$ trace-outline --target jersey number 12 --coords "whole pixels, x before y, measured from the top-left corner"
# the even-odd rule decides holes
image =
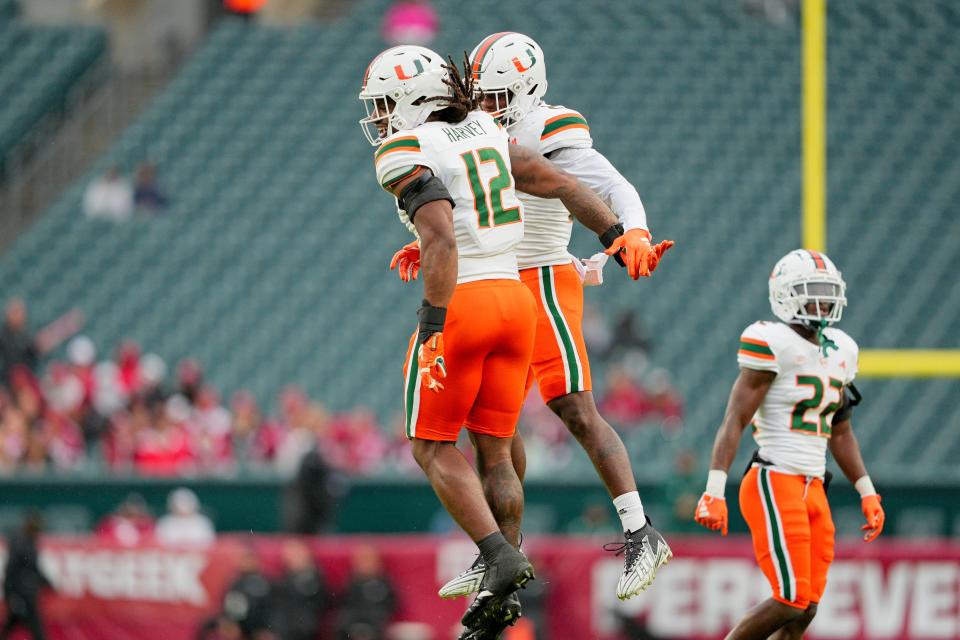
[[[466,167],[470,185],[474,198],[475,209],[478,216],[478,225],[482,228],[489,228],[521,221],[520,206],[503,209],[502,196],[502,191],[512,185],[511,176],[501,155],[495,148],[484,148],[461,154]],[[482,183],[479,173],[479,167],[486,163],[495,163],[498,174],[487,182],[487,186]]]

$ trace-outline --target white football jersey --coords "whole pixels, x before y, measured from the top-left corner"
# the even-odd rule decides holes
[[[783,472],[823,478],[825,470],[825,457],[834,414],[841,405],[844,386],[853,381],[857,372],[858,346],[842,329],[826,328],[822,334],[830,341],[825,348],[816,346],[796,333],[788,324],[761,321],[748,326],[741,336],[737,362],[741,368],[775,372],[776,376],[752,421],[754,437],[760,448],[760,456]]]
[[[569,263],[571,259],[567,249],[572,231],[572,217],[559,199],[545,199],[520,192],[519,197],[524,206],[525,216],[525,235],[517,251],[519,267],[523,269]],[[592,148],[592,141],[587,122],[581,114],[561,106],[552,106],[541,102],[519,121],[508,128],[510,141],[541,155],[563,148]]]
[[[385,190],[410,175],[420,167],[425,167],[441,180],[455,202],[453,217],[458,253],[458,283],[489,279],[519,279],[515,251],[524,234],[524,212],[515,192],[511,169],[507,134],[495,119],[483,112],[475,111],[460,123],[428,122],[412,130],[400,131],[386,139],[375,153],[377,179]],[[410,226],[406,213],[401,210],[399,214],[402,222]]]

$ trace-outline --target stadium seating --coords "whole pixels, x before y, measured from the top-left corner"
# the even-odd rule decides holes
[[[62,107],[71,87],[100,59],[106,48],[106,39],[102,30],[94,28],[24,26],[16,19],[17,7],[15,2],[4,0],[0,5],[0,95],[4,96],[0,104],[0,172],[7,155],[47,113]]]
[[[389,257],[408,237],[373,177],[371,153],[356,124],[362,109],[355,97],[365,65],[383,46],[369,16],[381,15],[387,0],[369,0],[335,24],[279,30],[225,20],[207,39],[150,109],[127,130],[106,156],[0,259],[0,292],[19,292],[32,302],[35,317],[49,317],[76,303],[90,316],[89,332],[99,344],[110,345],[129,335],[170,361],[195,354],[221,389],[249,388],[266,401],[286,382],[298,382],[335,409],[365,402],[387,420],[400,411],[400,365],[420,295],[387,271]],[[736,371],[735,355],[738,333],[754,319],[769,317],[765,283],[773,262],[800,242],[800,34],[797,24],[777,27],[740,12],[734,2],[585,3],[574,0],[527,4],[435,0],[445,29],[434,48],[459,55],[488,33],[507,29],[527,32],[543,44],[550,69],[549,101],[578,108],[591,123],[595,144],[640,188],[655,235],[678,241],[654,279],[633,284],[612,268],[604,286],[587,293],[607,314],[636,307],[655,340],[653,359],[671,372],[687,403],[684,444],[706,445],[719,421]],[[955,249],[960,223],[949,207],[960,199],[960,120],[955,117],[960,89],[960,50],[955,45],[960,13],[950,2],[865,1],[829,3],[829,164],[830,252],[848,280],[850,305],[842,326],[865,347],[956,347],[960,329],[960,254]],[[865,403],[856,418],[860,439],[877,473],[958,478],[960,387],[956,381],[864,380]],[[84,220],[79,205],[85,183],[114,162],[128,169],[147,158],[156,162],[173,204],[163,215],[119,225]],[[630,436],[644,476],[670,468],[670,444],[653,431]],[[597,240],[578,230],[573,248],[582,256],[597,250]]]
[[[19,8],[16,0],[0,0],[0,26],[16,18],[19,12]]]

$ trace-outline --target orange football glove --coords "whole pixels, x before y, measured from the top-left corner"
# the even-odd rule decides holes
[[[418,356],[418,366],[422,379],[422,384],[427,388],[437,393],[444,388],[439,380],[445,378],[447,374],[445,366],[443,334],[438,332],[430,335],[424,343],[420,346]]]
[[[701,497],[697,505],[694,518],[697,523],[711,530],[720,531],[723,536],[726,536],[728,532],[728,513],[725,498],[720,498],[704,493]]]
[[[613,240],[611,246],[606,249],[605,253],[612,256],[622,253],[622,258],[632,279],[637,280],[640,276],[649,277],[655,269],[664,253],[673,245],[673,241],[664,241],[653,247],[649,242],[651,237],[648,231],[641,229],[631,229]]]
[[[885,514],[881,506],[881,499],[879,495],[874,494],[863,497],[861,501],[862,510],[867,522],[861,529],[864,533],[864,541],[870,542],[877,538],[882,531],[885,519]]]
[[[404,282],[409,282],[417,279],[420,268],[420,250],[419,241],[415,240],[405,246],[394,254],[390,264],[390,270],[397,269],[400,279]]]
[[[661,258],[671,247],[675,245],[675,242],[671,240],[664,240],[653,246],[654,254],[648,262],[648,267],[651,275],[658,265]]]

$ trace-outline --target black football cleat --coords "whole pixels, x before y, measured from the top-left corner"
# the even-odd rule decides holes
[[[536,578],[533,567],[524,554],[512,547],[505,546],[496,559],[488,564],[477,595],[460,622],[469,629],[476,627],[481,616],[489,616],[500,610],[507,597],[526,585],[529,581]]]
[[[458,640],[498,640],[506,628],[515,624],[521,616],[521,606],[518,594],[514,592],[504,598],[502,604],[499,609],[488,608],[484,614],[480,616],[474,626],[466,629],[458,636]]]

